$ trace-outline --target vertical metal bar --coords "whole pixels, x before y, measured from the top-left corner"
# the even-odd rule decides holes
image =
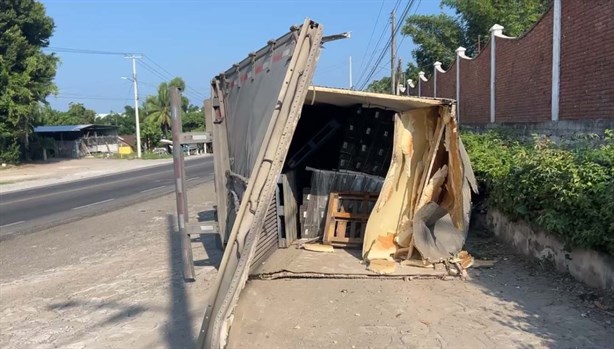
[[[396,89],[395,66],[396,51],[395,39],[395,29],[396,31],[395,24],[395,11],[394,9],[391,13],[391,93],[396,95]]]
[[[559,121],[560,97],[560,73],[561,51],[561,0],[554,0],[553,28],[552,63],[552,77],[551,100],[551,121]]]
[[[195,276],[190,237],[187,232],[186,225],[188,213],[187,210],[187,197],[185,189],[185,173],[184,158],[180,138],[182,133],[181,112],[181,98],[179,89],[174,86],[169,87],[171,114],[171,123],[173,146],[173,155],[176,195],[178,231],[183,241],[183,274],[185,280],[194,280]]]

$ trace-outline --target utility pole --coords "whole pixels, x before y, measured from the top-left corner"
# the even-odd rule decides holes
[[[352,58],[353,57],[349,56],[349,88],[352,89],[353,89],[352,71]]]
[[[181,139],[182,132],[181,111],[181,92],[176,86],[169,87],[172,136],[173,148],[173,159],[175,179],[178,231],[183,242],[182,261],[183,259],[183,275],[185,280],[194,280],[195,276],[192,251],[191,246],[191,240],[186,227],[188,220],[187,193],[185,187],[185,169],[184,158]]]
[[[395,13],[394,9],[391,13],[391,90],[392,94],[396,94],[396,88],[395,67],[396,46],[395,43]]]
[[[141,159],[141,149],[140,128],[139,110],[138,99],[138,92],[136,70],[136,59],[140,59],[142,56],[133,55],[124,57],[132,60],[132,78],[134,93],[134,100],[136,128],[137,153],[137,157]]]

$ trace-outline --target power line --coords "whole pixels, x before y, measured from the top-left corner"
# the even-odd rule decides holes
[[[376,63],[373,68],[368,74],[366,79],[363,80],[360,86],[360,89],[364,89],[375,73],[375,72],[381,63],[387,51],[390,47],[392,43],[392,35],[388,40],[384,48],[381,52],[376,61]],[[401,23],[404,23],[410,9],[416,1],[414,0],[410,0],[405,7],[401,15]],[[397,34],[402,27],[402,26],[398,26],[393,34],[393,36]]]
[[[125,52],[117,51],[110,51],[86,49],[59,47],[47,47],[43,49],[45,50],[60,53],[88,54],[97,55],[106,55],[125,56],[140,55],[156,67],[149,65],[143,61],[138,61],[149,68],[149,71],[164,81],[174,78],[173,74],[156,62],[150,57],[140,53]],[[194,99],[205,99],[206,97],[204,94],[186,85],[186,89],[191,92],[185,91],[186,94],[191,94]]]
[[[383,29],[376,43],[366,64],[364,64],[364,68],[371,66],[374,59],[378,51],[378,49],[382,40],[387,33],[390,25],[390,22],[386,22],[386,24]],[[361,82],[367,73],[367,70],[361,68],[361,75],[360,75],[358,80],[357,81],[357,85]]]
[[[377,16],[376,21],[372,30],[367,46],[365,47],[365,51],[364,51],[361,63],[360,69],[361,73],[365,64],[365,60],[364,60],[366,56],[376,30],[385,2],[381,0],[381,5]]]
[[[86,100],[121,100],[125,100],[125,98],[117,97],[107,97],[87,96],[70,96],[56,95],[58,96],[54,96],[54,98],[61,99],[65,99]]]
[[[377,68],[377,64],[373,65],[372,62],[378,52],[379,46],[385,36],[388,32],[388,29],[392,22],[387,21],[380,35],[376,44],[373,49],[372,53],[365,67],[371,66],[375,67],[373,69]],[[361,82],[367,73],[367,69],[363,70],[361,69],[361,74],[358,80],[357,86]],[[393,7],[392,11],[396,11],[400,4],[400,0],[398,0]],[[382,51],[388,51],[389,46],[387,45]]]
[[[155,75],[163,81],[167,81],[172,79],[174,77],[168,71],[160,66],[161,65],[155,64],[159,67],[165,72],[163,72],[144,61],[139,61],[143,68],[151,73]],[[192,98],[197,100],[206,98],[205,96],[197,91],[190,88],[186,84],[186,91],[183,92],[187,95],[191,95]],[[148,60],[153,62],[151,59]]]
[[[421,3],[422,0],[418,0],[418,3],[416,7],[415,8],[413,15],[415,15],[416,14],[419,7],[420,7]],[[404,41],[406,37],[407,36],[403,36],[402,35],[401,40],[398,46],[400,48]]]
[[[67,48],[57,47],[47,47],[42,49],[55,52],[70,53],[83,54],[106,55],[118,55],[123,56],[136,54],[136,53],[109,51],[83,49]]]

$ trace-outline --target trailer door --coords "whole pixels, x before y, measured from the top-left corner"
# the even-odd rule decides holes
[[[258,248],[267,248],[258,242],[271,201],[275,192],[276,184],[286,156],[318,58],[322,36],[322,27],[307,18],[301,27],[292,27],[290,32],[253,54],[213,80],[214,145],[216,188],[218,200],[218,219],[227,230],[226,247],[206,311],[198,342],[199,348],[221,348],[225,346],[234,308],[247,279],[250,266]]]

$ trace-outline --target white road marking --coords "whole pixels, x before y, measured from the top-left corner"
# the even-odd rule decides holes
[[[201,225],[200,227],[201,231],[214,231],[213,226],[207,225],[208,226],[203,226]]]
[[[8,224],[0,226],[0,229],[19,224],[26,222],[22,220],[22,221],[15,222]]]
[[[186,181],[190,181],[195,180],[201,178],[199,177],[194,177],[189,179]]]
[[[72,210],[76,210],[93,206],[112,201],[115,199],[113,198],[111,199],[109,199],[93,203],[77,207],[73,208]]]
[[[155,190],[166,187],[167,186],[159,186],[157,187],[156,187],[144,190],[139,193],[144,193]]]

